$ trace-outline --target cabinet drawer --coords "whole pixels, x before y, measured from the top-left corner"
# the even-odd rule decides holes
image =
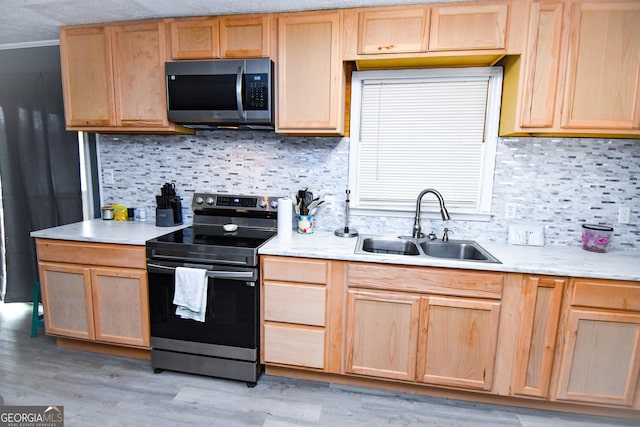
[[[282,325],[265,324],[264,329],[264,363],[276,363],[323,369],[324,367],[324,355],[325,331],[319,328],[315,329]]]
[[[142,269],[146,270],[145,246],[111,244],[91,243],[86,243],[71,241],[54,240],[44,239],[36,239],[37,256],[39,261],[48,261],[75,264],[82,264],[100,266],[125,267]]]
[[[319,326],[325,326],[326,287],[322,286],[313,286],[297,284],[275,283],[269,282],[264,284],[264,316],[265,320]]]
[[[319,260],[270,257],[265,257],[263,264],[262,275],[264,280],[275,280],[319,284],[327,284],[328,262]]]
[[[574,288],[571,303],[572,305],[607,309],[613,309],[633,311],[640,311],[640,284],[634,284],[629,282],[615,281],[602,281],[582,279],[577,279],[574,283]]]
[[[348,267],[348,286],[352,287],[393,290],[446,295],[501,299],[504,279],[504,274],[487,272],[472,272],[463,270],[400,266],[394,266],[366,263],[350,263]]]

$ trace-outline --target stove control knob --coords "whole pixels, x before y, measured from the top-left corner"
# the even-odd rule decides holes
[[[214,203],[214,198],[212,197],[207,197],[206,199],[206,203],[209,205],[213,205]]]
[[[204,201],[204,199],[200,196],[196,196],[195,200],[194,201],[196,204],[201,205]]]
[[[270,207],[273,209],[277,209],[278,205],[278,201],[276,200],[272,200],[270,203]]]
[[[267,204],[266,200],[262,199],[259,202],[259,206],[260,208],[264,208],[268,205]]]

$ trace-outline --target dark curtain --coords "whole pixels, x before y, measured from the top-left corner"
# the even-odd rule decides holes
[[[77,133],[65,130],[60,72],[37,72],[0,74],[0,184],[2,188],[1,202],[3,207],[6,274],[6,287],[5,302],[31,301],[34,283],[38,276],[34,241],[28,234],[32,231],[83,220]]]

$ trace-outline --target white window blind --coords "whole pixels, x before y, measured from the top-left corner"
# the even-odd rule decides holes
[[[414,210],[417,195],[425,188],[435,188],[443,195],[449,210],[471,213],[481,213],[489,210],[497,131],[497,113],[490,114],[487,107],[491,97],[496,97],[496,76],[501,77],[501,68],[473,68],[466,69],[354,72],[352,107],[350,183],[353,194],[354,209],[393,210]]]

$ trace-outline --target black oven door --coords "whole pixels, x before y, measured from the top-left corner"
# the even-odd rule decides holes
[[[219,267],[176,263],[150,261],[147,263],[150,324],[151,337],[190,342],[253,349],[258,347],[258,291],[258,270],[254,268]],[[205,322],[182,318],[176,314],[176,305],[173,304],[175,267],[207,268],[208,284],[208,291]]]

